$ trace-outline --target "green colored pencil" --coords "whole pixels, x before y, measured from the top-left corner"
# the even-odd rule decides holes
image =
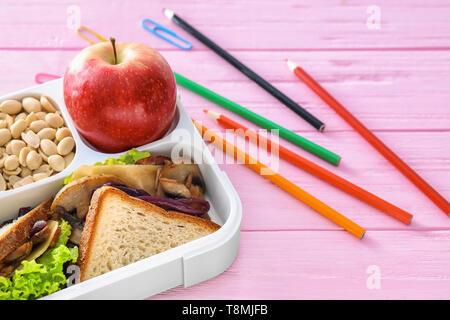
[[[279,131],[279,136],[293,143],[307,151],[337,166],[342,158],[338,155],[316,144],[277,124],[257,114],[234,102],[176,73],[174,73],[176,81],[178,84],[194,92],[219,105],[235,113],[267,130],[278,129]]]

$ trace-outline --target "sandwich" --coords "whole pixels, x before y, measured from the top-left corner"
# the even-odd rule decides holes
[[[220,226],[208,220],[174,211],[167,211],[157,206],[140,199],[128,195],[124,192],[112,187],[106,186],[96,190],[92,198],[81,240],[79,261],[81,281],[87,280],[102,274],[129,264],[181,245],[212,233],[218,230]]]
[[[196,164],[182,162],[176,163],[166,156],[152,156],[147,152],[141,152],[134,149],[123,155],[91,166],[82,166],[65,179],[63,188],[52,198],[33,208],[21,208],[17,219],[0,225],[0,299],[37,299],[66,287],[72,277],[68,269],[77,270],[75,282],[84,281],[210,234],[218,230],[220,226],[211,221],[208,213],[210,206],[204,195],[206,186],[199,168]]]
[[[64,265],[75,263],[78,257],[78,248],[66,246],[71,233],[71,226],[65,221],[55,217],[50,209],[53,199],[49,199],[33,209],[29,208],[21,208],[16,219],[5,223],[0,230],[0,300],[18,300],[35,299],[52,293],[58,290],[66,284],[66,276],[63,271]]]

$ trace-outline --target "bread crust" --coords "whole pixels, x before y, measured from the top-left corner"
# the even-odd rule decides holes
[[[52,213],[50,208],[53,198],[51,198],[41,204],[32,210],[15,222],[11,229],[0,235],[0,261],[2,261],[8,254],[12,252],[20,246],[27,242],[30,236],[30,232],[36,221],[43,220],[47,221],[50,217]]]
[[[93,195],[88,213],[86,217],[85,225],[82,234],[79,250],[79,258],[77,263],[80,267],[80,277],[81,281],[85,281],[85,276],[86,266],[91,254],[92,243],[94,240],[98,217],[104,203],[104,199],[108,194],[113,193],[117,195],[125,202],[130,202],[137,206],[140,206],[142,209],[152,211],[157,214],[167,217],[182,220],[199,225],[207,229],[212,233],[220,229],[220,226],[213,222],[208,220],[174,211],[167,211],[157,206],[140,199],[132,197],[122,191],[112,187],[105,186],[96,190]]]

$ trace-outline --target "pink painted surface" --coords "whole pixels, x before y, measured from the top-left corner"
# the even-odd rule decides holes
[[[82,23],[107,36],[113,35],[120,41],[140,41],[157,48],[167,59],[174,70],[342,155],[343,161],[337,169],[284,141],[280,142],[413,214],[413,224],[406,226],[281,160],[279,172],[366,228],[368,232],[362,241],[358,241],[298,201],[244,167],[233,165],[220,165],[232,181],[242,200],[243,214],[240,253],[234,264],[220,276],[190,288],[175,288],[152,299],[291,299],[337,299],[341,298],[382,299],[450,298],[450,220],[317,97],[290,73],[284,63],[285,57],[295,61],[304,68],[408,163],[449,200],[450,196],[450,33],[450,3],[444,0],[426,1],[357,1],[343,0],[301,1],[297,0],[219,1],[74,1],[69,3],[52,0],[36,1],[6,1],[0,3],[0,95],[34,85],[34,74],[41,72],[62,75],[71,58],[87,44],[67,27],[69,5],[79,6]],[[251,81],[182,30],[166,20],[161,11],[164,6],[174,10],[328,124],[326,132],[321,135]],[[193,51],[184,52],[145,32],[139,25],[143,18],[152,18],[193,42]],[[191,116],[204,121],[208,127],[219,128],[201,113],[205,107],[225,114],[254,128],[254,126],[181,87],[182,99]],[[366,27],[367,8],[374,4],[381,10],[381,28],[373,31]],[[368,289],[369,266],[378,266],[381,277],[381,289]]]

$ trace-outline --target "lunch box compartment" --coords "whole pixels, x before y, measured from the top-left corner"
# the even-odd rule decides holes
[[[191,156],[199,166],[205,181],[206,187],[205,199],[211,203],[210,219],[222,226],[214,233],[86,281],[66,288],[42,299],[141,299],[161,292],[179,285],[189,286],[211,278],[225,271],[236,257],[239,245],[239,238],[242,210],[240,199],[226,174],[220,170],[196,129],[178,97],[176,115],[172,126],[163,138],[146,145],[136,148],[141,151],[170,156],[173,150],[182,150],[183,156]],[[65,177],[82,165],[89,165],[121,154],[108,154],[97,151],[77,132],[65,106],[63,95],[63,79],[57,79],[44,84],[0,97],[0,101],[8,99],[19,99],[26,96],[47,95],[60,110],[67,126],[71,131],[76,144],[75,156],[71,164],[60,173],[17,189],[0,192],[0,221],[5,221],[16,217],[20,207],[35,206],[54,195],[61,189]]]

